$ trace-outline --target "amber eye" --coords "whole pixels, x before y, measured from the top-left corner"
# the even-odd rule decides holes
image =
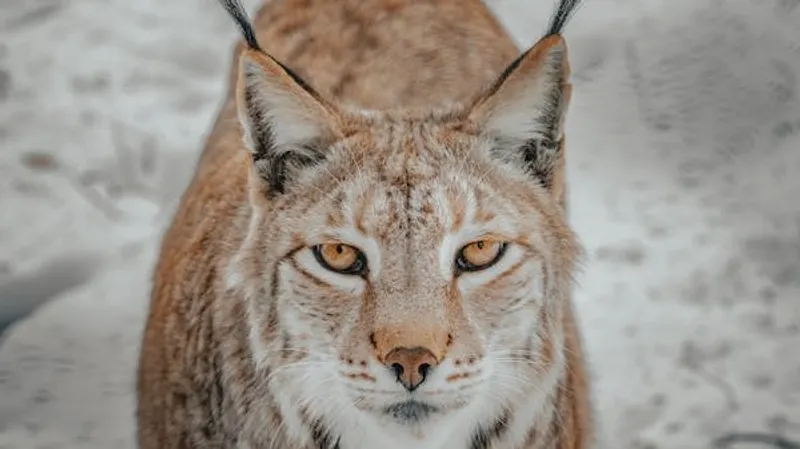
[[[456,258],[456,265],[459,271],[478,271],[488,268],[493,265],[502,257],[507,245],[505,242],[488,239],[473,242],[463,247]]]
[[[362,252],[356,248],[352,246],[340,243],[327,243],[313,247],[314,253],[318,262],[328,269],[332,271],[344,274],[361,275],[366,269],[366,259]]]

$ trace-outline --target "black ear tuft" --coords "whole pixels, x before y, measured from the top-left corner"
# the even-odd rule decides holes
[[[565,26],[574,14],[579,5],[581,4],[582,0],[559,0],[559,4],[550,20],[546,36],[561,34]]]
[[[254,29],[250,20],[240,0],[217,0],[225,9],[233,19],[239,29],[249,48],[261,51],[260,45],[257,41]]]

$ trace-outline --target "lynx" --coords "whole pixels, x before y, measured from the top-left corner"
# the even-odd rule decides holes
[[[141,449],[506,449],[584,449],[592,444],[592,419],[587,374],[571,298],[572,281],[583,250],[567,221],[564,122],[571,93],[567,48],[561,31],[579,2],[561,0],[542,39],[521,55],[504,29],[480,0],[272,0],[260,5],[252,23],[238,0],[220,1],[242,32],[230,70],[228,91],[191,181],[163,238],[140,357],[138,380],[138,439]]]

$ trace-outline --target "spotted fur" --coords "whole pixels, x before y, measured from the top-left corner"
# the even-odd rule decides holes
[[[163,239],[141,351],[138,382],[138,438],[141,449],[235,448],[242,449],[580,449],[590,447],[592,431],[587,377],[571,301],[571,284],[581,249],[567,221],[563,123],[571,94],[567,51],[561,31],[578,2],[565,0],[559,5],[544,37],[520,56],[508,35],[479,0],[271,0],[260,6],[252,24],[237,0],[221,1],[243,33],[231,69],[226,100],[209,135],[196,172]],[[312,248],[322,243],[344,243],[360,250],[368,264],[355,276],[326,270]],[[463,245],[487,237],[505,242],[503,255],[487,269],[471,272],[457,271],[455,261]],[[420,369],[422,383],[404,388],[394,359]],[[425,354],[426,366],[411,364],[416,353]]]

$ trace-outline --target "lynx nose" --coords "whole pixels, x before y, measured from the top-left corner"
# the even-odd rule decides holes
[[[385,358],[384,364],[394,372],[398,382],[402,384],[409,392],[414,391],[418,386],[424,382],[431,369],[438,364],[437,359],[431,351],[422,347],[409,348],[401,347],[392,350]]]

